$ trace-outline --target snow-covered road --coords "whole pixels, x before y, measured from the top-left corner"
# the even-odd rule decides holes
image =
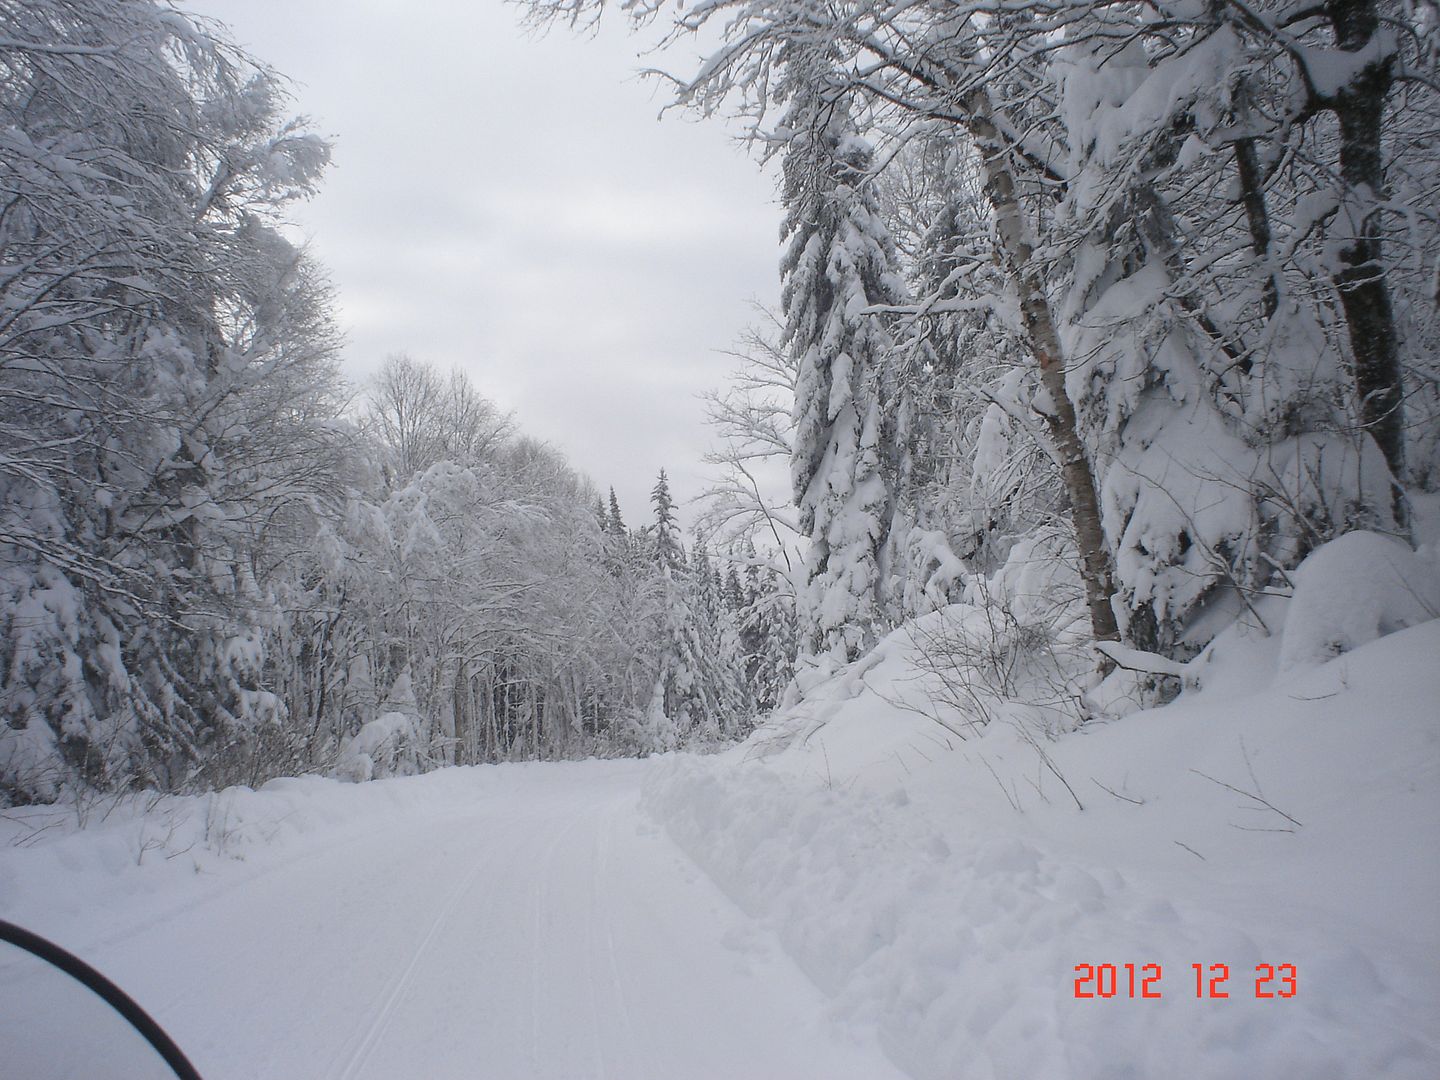
[[[827,1000],[637,809],[646,762],[594,763],[512,770],[505,784],[476,783],[473,799],[416,800],[364,829],[341,829],[287,845],[285,854],[202,883],[176,907],[174,891],[120,903],[121,917],[57,918],[65,941],[134,994],[176,1038],[206,1078],[612,1078],[668,1080],[815,1076],[883,1080],[900,1075],[867,1038],[837,1028],[826,1016]],[[65,1056],[52,1051],[64,1043],[84,1058],[60,995],[81,995],[42,979],[11,955],[0,974],[6,1042],[27,1031],[35,1061]]]

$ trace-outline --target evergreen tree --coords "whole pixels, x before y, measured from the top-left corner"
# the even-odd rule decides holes
[[[655,518],[647,530],[648,544],[662,602],[658,673],[651,709],[652,717],[661,712],[673,726],[678,742],[712,742],[728,729],[734,705],[727,698],[714,613],[718,596],[710,586],[710,566],[702,544],[694,557],[688,560],[680,542],[667,477],[662,468],[652,493]]]
[[[763,656],[767,645],[767,625],[760,609],[761,577],[760,561],[752,539],[747,536],[743,554],[745,568],[743,585],[732,565],[732,578],[735,584],[736,599],[735,606],[740,633],[740,644],[747,693],[756,710],[766,712],[773,708],[774,698],[762,679]]]
[[[712,715],[706,718],[707,732],[711,737],[729,738],[736,734],[752,713],[744,672],[744,660],[739,621],[727,601],[725,586],[717,564],[710,558],[704,540],[696,542],[691,561],[691,589],[700,647],[701,675],[705,682]]]
[[[612,535],[621,536],[627,535],[627,529],[621,514],[620,507],[613,485],[609,490],[609,512],[606,520],[608,530]]]
[[[784,576],[757,560],[751,563],[747,576],[747,605],[741,625],[746,658],[746,673],[748,693],[755,709],[761,714],[769,713],[781,704],[794,675],[798,643],[794,596]]]
[[[790,242],[782,263],[785,347],[798,359],[791,479],[802,531],[809,539],[801,611],[804,624],[803,652],[814,657],[826,653],[842,663],[855,659],[873,645],[883,628],[881,554],[894,504],[885,465],[890,454],[881,371],[894,347],[884,319],[860,313],[870,306],[901,303],[904,290],[895,272],[895,249],[868,184],[872,151],[855,130],[846,93],[838,85],[827,57],[808,45],[788,47],[781,92],[790,104],[781,128],[791,132],[783,160],[784,234]]]
[[[726,605],[729,611],[738,616],[742,613],[746,605],[745,592],[732,554],[730,563],[725,576],[724,585],[724,595]]]
[[[651,530],[651,550],[656,565],[673,574],[683,568],[684,556],[677,534],[673,503],[665,470],[661,468],[651,497],[655,515]]]
[[[599,509],[606,567],[614,577],[629,579],[639,571],[642,560],[638,559],[635,542],[624,522],[615,492],[612,486],[609,490],[608,501],[597,498]]]

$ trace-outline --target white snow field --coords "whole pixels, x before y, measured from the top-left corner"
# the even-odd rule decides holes
[[[641,762],[470,768],[357,786],[309,778],[165,804],[145,816],[102,822],[57,842],[6,848],[0,859],[0,913],[74,949],[133,994],[164,1025],[206,1078],[458,1078],[899,1077],[871,1041],[842,1031],[826,1018],[825,998],[637,810]],[[127,1076],[104,1046],[74,1046],[97,1009],[11,954],[0,971],[0,1077]]]
[[[138,997],[210,1078],[633,1078],[1035,1080],[1428,1080],[1440,1077],[1440,625],[1430,569],[1362,539],[1297,572],[1295,600],[1267,597],[1255,614],[1270,630],[1238,624],[1181,672],[1190,689],[1171,705],[1065,730],[1064,711],[1000,703],[985,726],[936,709],[936,687],[917,665],[911,633],[984,620],[982,609],[957,604],[891,636],[870,656],[811,686],[805,700],[723,755],[483,767],[353,784],[313,777],[195,797],[11,809],[0,815],[0,914],[79,952]],[[116,1026],[62,980],[0,949],[0,1079],[150,1075]]]

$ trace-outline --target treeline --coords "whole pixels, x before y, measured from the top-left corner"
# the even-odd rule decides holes
[[[0,791],[10,800],[60,797],[66,787],[184,789],[322,767],[360,776],[442,762],[647,750],[726,739],[799,687],[791,666],[831,668],[862,656],[893,626],[962,596],[988,603],[981,582],[998,572],[1047,598],[1046,617],[1019,637],[1125,643],[1167,672],[1290,581],[1289,572],[1317,545],[1356,529],[1412,540],[1414,496],[1440,487],[1440,60],[1433,7],[1398,2],[1006,5],[732,0],[671,12],[676,36],[712,25],[721,42],[677,94],[700,111],[733,109],[779,172],[784,215],[779,312],[742,345],[743,369],[712,403],[722,475],[700,521],[711,546],[682,545],[664,478],[638,530],[552,452],[521,435],[467,382],[397,357],[355,409],[339,377],[326,281],[281,225],[287,205],[314,192],[330,148],[290,114],[282,83],[205,25],[153,0],[0,0]],[[593,0],[532,0],[536,19],[584,21],[601,13]],[[766,494],[775,469],[788,472],[788,498]],[[621,5],[652,25],[665,4]]]
[[[329,146],[292,115],[283,82],[234,47],[219,28],[151,0],[0,2],[0,803],[52,799],[87,790],[191,790],[340,765],[353,776],[453,762],[653,750],[738,736],[785,682],[784,634],[767,621],[785,587],[739,548],[724,565],[681,545],[663,478],[654,522],[631,530],[554,451],[526,437],[466,380],[396,357],[357,401],[337,373],[338,344],[325,277],[283,227],[285,208],[314,192],[329,159]]]
[[[629,528],[612,488],[606,501],[553,450],[521,435],[457,373],[445,380],[405,357],[394,357],[381,369],[362,412],[360,430],[373,454],[379,486],[349,498],[341,514],[319,522],[310,562],[290,586],[291,611],[282,658],[289,713],[310,724],[310,757],[329,752],[367,725],[392,716],[372,740],[388,739],[386,761],[425,765],[656,751],[718,744],[748,732],[757,711],[772,707],[788,679],[794,639],[783,616],[786,585],[751,548],[713,560],[702,542],[685,548],[663,469],[654,488],[650,521]]]

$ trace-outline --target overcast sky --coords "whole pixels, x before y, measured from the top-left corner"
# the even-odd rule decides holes
[[[296,108],[335,141],[335,165],[318,197],[294,215],[337,286],[348,376],[359,382],[391,352],[404,351],[444,368],[462,366],[486,395],[514,411],[524,431],[554,443],[603,489],[613,484],[631,525],[645,521],[654,475],[664,465],[680,498],[697,492],[708,435],[697,393],[720,384],[732,362],[721,354],[753,318],[750,300],[772,301],[777,292],[778,212],[772,184],[721,123],[673,113],[657,119],[665,91],[635,75],[654,60],[617,19],[594,37],[557,29],[538,37],[520,28],[518,8],[493,0],[185,0],[188,9],[227,22],[239,44],[295,82]],[[664,62],[678,71],[688,59],[680,52]]]

